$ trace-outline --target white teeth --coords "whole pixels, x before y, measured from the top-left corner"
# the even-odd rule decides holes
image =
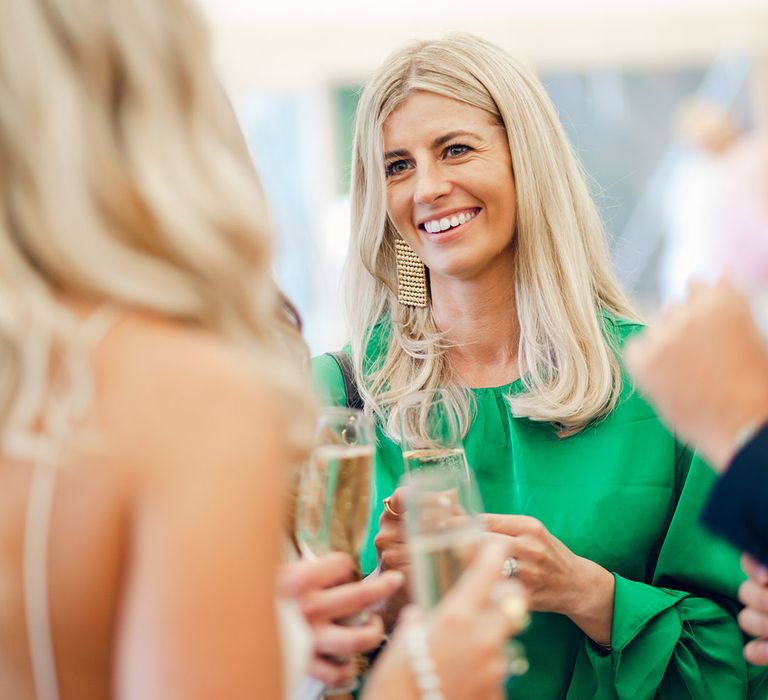
[[[428,221],[423,224],[424,230],[428,233],[438,233],[463,224],[471,220],[478,213],[474,210],[467,212],[461,212],[460,214]]]

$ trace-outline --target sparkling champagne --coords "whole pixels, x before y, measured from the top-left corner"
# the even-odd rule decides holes
[[[316,558],[333,551],[346,552],[357,564],[368,529],[370,509],[372,464],[374,453],[373,446],[326,445],[315,448],[310,464],[303,475],[298,498],[296,536],[303,554]]]
[[[469,473],[467,461],[463,448],[431,448],[406,451],[403,455],[406,470],[412,472],[426,469],[460,473],[469,478]]]
[[[414,596],[417,603],[424,609],[430,609],[436,606],[442,598],[453,586],[470,564],[477,552],[482,540],[483,532],[482,528],[473,524],[469,526],[440,533],[414,536],[409,543],[414,569]]]

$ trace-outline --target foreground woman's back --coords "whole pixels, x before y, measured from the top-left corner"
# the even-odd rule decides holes
[[[273,576],[279,557],[282,479],[280,468],[286,461],[281,424],[273,414],[268,386],[240,357],[213,338],[145,315],[123,314],[92,355],[97,388],[87,422],[104,440],[73,448],[56,468],[56,491],[51,515],[48,585],[54,650],[61,698],[102,698],[114,691],[133,697],[280,697],[279,657],[274,630]],[[0,553],[3,577],[0,635],[0,685],[4,697],[33,697],[21,564],[33,461],[3,454],[0,466]]]
[[[284,468],[301,456],[310,415],[296,361],[304,346],[284,310],[270,275],[271,247],[260,190],[231,112],[209,60],[203,26],[186,0],[7,0],[0,25],[0,697],[82,698],[101,697],[280,697],[282,685],[274,606],[274,580],[279,562]]]

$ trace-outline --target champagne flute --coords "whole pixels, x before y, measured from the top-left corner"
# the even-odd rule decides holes
[[[407,397],[400,405],[400,438],[405,470],[411,472],[426,469],[462,473],[469,479],[469,470],[463,446],[460,421],[448,392],[439,388],[415,392]]]
[[[409,474],[404,478],[407,540],[413,566],[412,591],[414,602],[426,611],[434,608],[470,564],[485,537],[484,525],[477,514],[482,510],[474,483],[458,470],[445,470],[423,469]]]
[[[375,435],[372,421],[359,410],[345,408],[324,408],[319,414],[315,441],[310,460],[300,472],[297,497],[294,534],[300,551],[305,557],[317,559],[333,551],[345,552],[351,556],[356,568],[356,579],[361,579],[360,556],[369,526],[371,503],[371,484],[375,445]],[[346,694],[356,689],[359,683],[355,681],[348,685],[327,690],[325,696]],[[365,612],[338,622],[348,625],[364,624],[367,618]]]
[[[455,469],[425,469],[409,473],[404,479],[407,539],[412,563],[412,594],[415,603],[425,611],[433,609],[458,580],[471,563],[487,535],[479,515],[483,511],[481,499],[471,474]],[[509,639],[505,646],[509,675],[514,676],[523,675],[529,668],[522,643]],[[502,597],[511,594],[501,581],[496,592]]]

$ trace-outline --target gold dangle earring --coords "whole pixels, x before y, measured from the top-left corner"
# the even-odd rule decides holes
[[[403,305],[422,308],[427,306],[427,290],[426,269],[424,264],[414,251],[401,237],[397,236],[395,240],[398,289],[398,302]]]

